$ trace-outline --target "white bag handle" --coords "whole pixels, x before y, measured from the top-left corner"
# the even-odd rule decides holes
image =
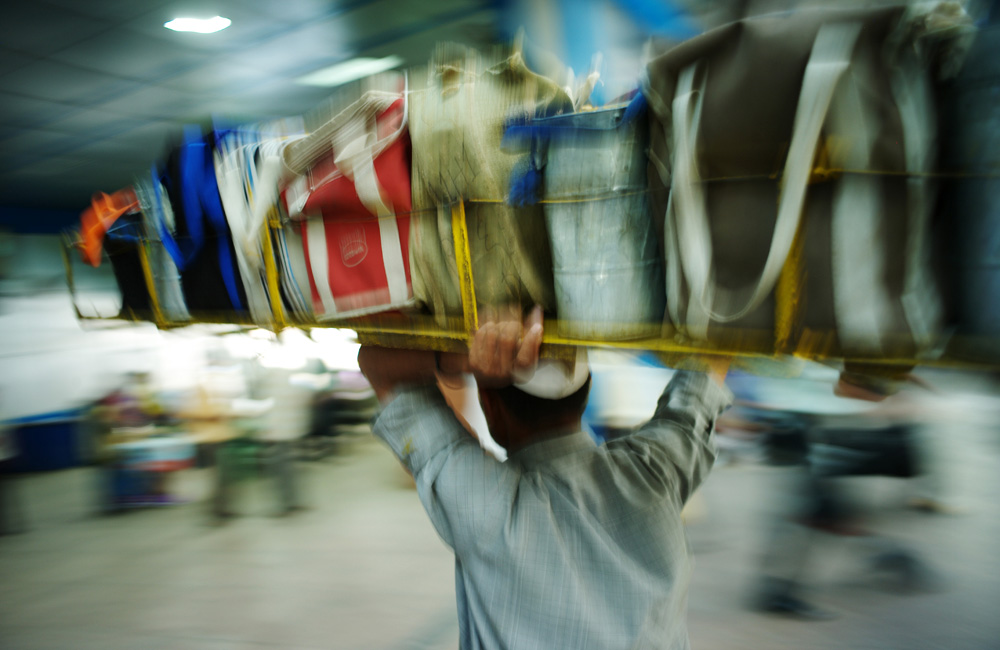
[[[839,79],[849,67],[851,54],[861,29],[860,23],[835,23],[822,26],[815,40],[802,83],[790,146],[784,169],[778,213],[768,257],[751,297],[744,307],[731,314],[719,313],[712,308],[716,292],[725,295],[729,304],[734,297],[716,285],[712,276],[712,250],[704,197],[699,176],[695,149],[704,83],[697,92],[693,89],[699,63],[692,64],[681,73],[673,105],[674,159],[671,193],[673,210],[667,217],[676,219],[677,248],[690,289],[687,324],[692,334],[705,335],[709,319],[721,322],[730,322],[740,319],[758,307],[774,287],[789,253],[801,215],[807,184],[821,129]]]
[[[331,141],[336,142],[338,137],[347,129],[356,124],[365,124],[374,120],[400,98],[400,93],[373,90],[365,92],[361,97],[307,136],[289,145],[283,153],[284,162],[290,171],[296,174],[303,174],[322,156],[329,152]],[[405,114],[403,123],[399,131],[378,144],[378,148],[372,153],[376,157],[395,140],[407,122]]]
[[[914,339],[920,348],[929,352],[943,319],[943,306],[930,274],[930,251],[928,236],[934,192],[934,188],[927,179],[917,175],[930,171],[934,150],[935,118],[931,84],[925,68],[921,66],[912,50],[907,50],[890,70],[890,87],[897,104],[902,122],[907,172],[911,174],[907,182],[908,204],[905,279],[902,301],[907,321]]]
[[[865,174],[847,174],[836,183],[833,193],[830,225],[831,237],[831,265],[833,273],[833,299],[836,327],[842,348],[846,351],[876,354],[881,352],[883,334],[892,328],[893,316],[891,299],[883,280],[886,268],[885,233],[882,227],[883,215],[882,178]],[[870,169],[877,134],[882,123],[875,101],[862,90],[870,81],[861,77],[867,72],[863,66],[858,66],[845,76],[832,102],[828,119],[828,132],[843,136],[848,144],[838,155],[834,165],[851,169]]]

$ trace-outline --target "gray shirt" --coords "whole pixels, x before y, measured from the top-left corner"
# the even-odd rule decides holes
[[[702,481],[715,459],[711,435],[715,419],[730,402],[730,393],[699,373],[677,372],[664,391],[651,421],[626,436],[598,447],[581,431],[529,445],[501,463],[484,453],[474,439],[462,428],[436,387],[402,389],[378,417],[374,429],[413,474],[421,500],[441,538],[455,551],[457,601],[462,649],[687,648],[686,593],[691,568],[680,513],[684,503]]]

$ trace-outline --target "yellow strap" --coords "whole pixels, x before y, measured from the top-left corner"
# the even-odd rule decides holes
[[[264,227],[260,229],[262,241],[262,247],[265,269],[265,275],[270,299],[274,331],[278,332],[284,329],[288,323],[281,299],[279,286],[280,282],[271,239],[273,224],[278,222],[276,211],[273,206],[270,210]]]
[[[165,318],[161,310],[159,299],[155,286],[154,278],[149,260],[149,251],[150,243],[144,240],[139,247],[140,260],[146,285],[150,298],[154,322],[158,328],[162,328],[166,326]]]
[[[535,204],[567,204],[586,203],[618,199],[650,193],[650,189],[643,189],[626,192],[619,192],[611,191],[585,197],[546,199],[539,200]],[[508,202],[503,199],[468,199],[467,202],[481,204],[505,204]]]
[[[452,231],[454,242],[455,253],[460,285],[465,329],[470,339],[478,329],[478,317],[472,269],[470,246],[465,213],[464,203],[460,201],[452,206]]]
[[[76,296],[75,281],[69,249],[78,245],[71,241],[68,236],[64,235],[62,239],[62,245],[60,248],[65,268],[67,285],[73,307],[78,319],[82,319],[86,318],[80,311],[76,301]]]
[[[793,336],[800,320],[799,313],[805,276],[804,245],[805,222],[806,216],[804,214],[797,227],[789,252],[775,288],[775,350],[782,353],[790,352],[793,346]]]

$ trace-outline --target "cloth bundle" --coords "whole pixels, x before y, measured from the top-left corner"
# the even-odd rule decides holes
[[[555,83],[528,70],[519,51],[490,66],[477,53],[462,47],[439,47],[425,72],[414,75],[410,114],[410,132],[413,144],[413,203],[415,211],[411,241],[414,295],[418,303],[431,311],[441,324],[463,312],[449,206],[467,199],[466,214],[472,266],[477,301],[488,306],[513,302],[524,305],[539,304],[550,311],[555,307],[549,243],[541,206],[515,208],[505,203],[510,175],[522,154],[501,149],[505,121],[519,116],[527,118],[572,111],[574,105],[568,94]]]

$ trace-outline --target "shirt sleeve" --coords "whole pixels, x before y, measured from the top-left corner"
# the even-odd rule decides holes
[[[629,435],[609,443],[609,447],[627,452],[616,456],[642,474],[643,480],[651,483],[655,488],[676,494],[682,504],[695,491],[709,471],[716,457],[712,436],[716,418],[732,403],[732,393],[700,372],[678,371],[674,375],[659,399],[655,412],[651,420]]]
[[[510,467],[498,461],[482,450],[478,443],[462,426],[436,386],[403,388],[380,413],[373,427],[373,433],[385,442],[414,477],[419,497],[439,535],[456,552],[466,544],[474,543],[487,518],[499,516],[504,503],[508,504],[516,481]]]

